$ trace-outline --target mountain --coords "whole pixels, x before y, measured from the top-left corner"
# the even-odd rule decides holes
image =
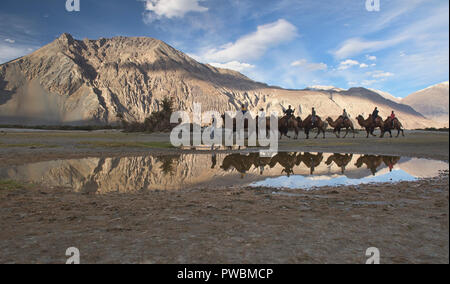
[[[448,81],[427,88],[414,93],[401,100],[401,103],[408,105],[412,107],[426,117],[430,119],[438,122],[444,124],[444,126],[449,127],[449,83]]]
[[[142,121],[154,111],[159,109],[161,100],[168,96],[172,98],[177,109],[192,111],[194,102],[202,103],[202,111],[213,110],[221,112],[239,109],[241,104],[247,104],[251,110],[263,109],[281,112],[282,108],[292,104],[303,117],[310,113],[312,107],[316,108],[319,115],[337,117],[345,107],[354,119],[359,113],[367,116],[377,105],[383,118],[395,110],[407,128],[419,128],[435,126],[434,122],[425,118],[412,108],[386,99],[378,93],[362,88],[343,90],[335,88],[326,90],[286,90],[253,81],[240,73],[199,63],[183,53],[156,39],[141,37],[116,37],[108,39],[103,38],[96,40],[75,40],[70,34],[63,34],[53,42],[26,56],[0,65],[0,124],[44,125],[100,125],[117,123],[119,114],[129,121]]]
[[[315,86],[311,86],[306,88],[306,90],[319,91],[335,91],[339,92],[342,91],[346,91],[343,89],[332,86],[328,86],[316,85]]]
[[[370,89],[369,87],[369,90],[379,94],[380,95],[385,98],[392,101],[397,103],[401,103],[401,98],[396,97],[393,95],[387,92],[381,91],[382,90]]]

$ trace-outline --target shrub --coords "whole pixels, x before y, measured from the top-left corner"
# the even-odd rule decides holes
[[[152,113],[149,117],[145,119],[143,123],[137,122],[130,122],[122,121],[123,126],[125,132],[147,132],[151,133],[158,132],[165,132],[172,131],[173,127],[170,122],[170,118],[173,112],[173,100],[167,97],[165,97],[161,102],[161,110]]]

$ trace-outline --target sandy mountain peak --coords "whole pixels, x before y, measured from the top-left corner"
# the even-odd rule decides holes
[[[159,110],[162,99],[166,97],[172,98],[177,109],[192,111],[194,103],[201,103],[204,111],[213,110],[223,113],[229,110],[238,110],[243,103],[252,111],[262,109],[281,112],[288,105],[295,106],[298,115],[303,116],[308,115],[312,107],[316,108],[321,116],[339,117],[345,107],[354,118],[359,114],[369,115],[375,105],[379,107],[383,116],[395,109],[404,118],[406,127],[413,128],[429,126],[433,122],[426,119],[410,107],[387,100],[375,92],[362,88],[353,88],[347,91],[333,87],[327,91],[311,89],[307,90],[286,90],[256,82],[238,72],[200,63],[182,52],[159,40],[146,37],[122,37],[76,40],[69,34],[62,34],[59,38],[29,55],[0,66],[0,124],[68,124],[72,125],[89,124],[116,124],[120,115],[128,121],[143,121],[154,111]]]

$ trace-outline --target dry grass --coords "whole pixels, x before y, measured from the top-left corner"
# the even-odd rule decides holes
[[[154,149],[152,148],[163,149],[168,149],[175,148],[168,142],[117,142],[97,141],[83,141],[85,142],[81,142],[75,147],[80,148],[89,148],[93,147],[98,148],[149,148]]]
[[[25,187],[24,185],[15,181],[9,180],[1,180],[0,178],[0,191],[7,190],[14,190],[21,189]]]
[[[56,148],[60,146],[54,145],[45,144],[37,143],[27,143],[11,144],[1,143],[0,141],[0,148]]]

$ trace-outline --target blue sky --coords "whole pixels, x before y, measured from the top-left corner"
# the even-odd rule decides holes
[[[386,91],[400,98],[418,90],[449,79],[449,0],[380,0],[380,11],[368,11],[365,0],[145,0],[80,0],[80,12],[66,12],[66,0],[2,0],[0,7],[0,62],[5,62],[28,53],[52,41],[64,32],[71,33],[76,39],[120,36],[146,36],[160,39],[202,62],[237,70],[255,80],[286,88],[299,89],[314,85],[331,85],[343,88],[362,86]]]

